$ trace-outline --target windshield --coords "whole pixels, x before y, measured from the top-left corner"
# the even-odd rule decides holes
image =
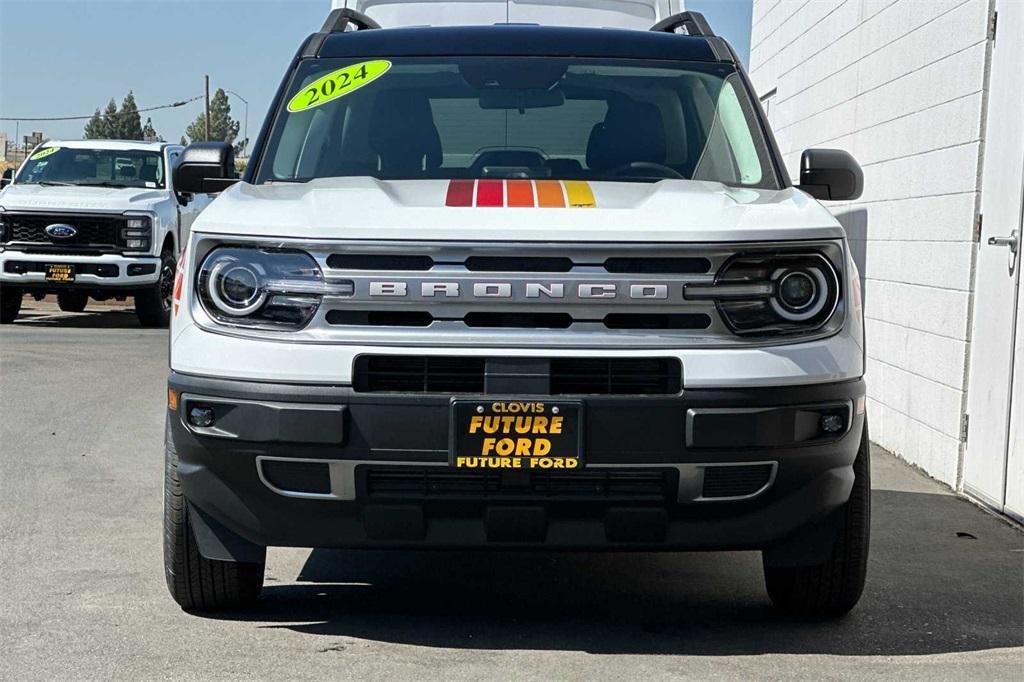
[[[18,184],[42,184],[115,187],[162,188],[166,185],[162,155],[158,152],[131,150],[86,149],[50,146],[36,151],[23,166],[16,179]]]
[[[421,57],[388,60],[328,59],[301,61],[278,111],[255,181],[304,181],[318,177],[370,176],[382,179],[537,178],[652,182],[667,178],[705,180],[740,186],[779,188],[762,132],[735,67],[725,64],[664,61],[552,58]]]

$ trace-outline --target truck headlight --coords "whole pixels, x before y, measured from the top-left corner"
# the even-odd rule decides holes
[[[305,327],[316,313],[324,293],[329,293],[318,265],[310,255],[300,251],[242,247],[218,247],[205,257],[198,270],[196,288],[202,306],[213,319],[224,324],[258,328],[296,330]]]
[[[841,262],[841,253],[838,247],[827,245],[820,251],[767,251],[763,253],[742,253],[732,258],[721,268],[713,285],[687,285],[686,297],[695,300],[713,300],[724,322],[736,335],[776,335],[805,333],[819,331],[842,323],[842,285],[836,263]]]
[[[152,241],[152,219],[148,216],[126,215],[125,226],[121,231],[121,236],[122,242],[127,250],[136,251],[149,251]]]

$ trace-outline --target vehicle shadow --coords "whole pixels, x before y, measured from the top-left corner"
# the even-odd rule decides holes
[[[39,307],[31,306],[26,303],[13,325],[17,326],[39,328],[124,329],[141,327],[133,307],[108,308],[100,307],[88,308],[82,313],[64,313],[55,307]]]
[[[916,655],[989,649],[1024,645],[1024,607],[1020,595],[1024,577],[1024,534],[952,495],[874,491],[873,547],[866,593],[854,613],[837,621],[809,622],[783,616],[770,606],[762,582],[759,554],[753,552],[708,554],[388,551],[314,550],[307,559],[296,584],[276,585],[269,581],[257,610],[213,617],[254,621],[258,627],[282,628],[315,635],[346,636],[386,642],[448,648],[569,650],[602,653],[721,655],[777,653],[814,653],[840,655]]]

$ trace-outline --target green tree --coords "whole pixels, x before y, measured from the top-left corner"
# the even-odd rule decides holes
[[[163,141],[161,137],[156,132],[150,117],[147,117],[146,122],[142,129],[142,139],[149,141]]]
[[[99,109],[96,109],[94,115],[86,124],[84,130],[84,135],[85,139],[105,139],[109,137],[106,124],[102,117]]]
[[[143,131],[139,111],[132,91],[130,90],[123,100],[117,119],[116,138],[130,140],[143,140]]]
[[[224,90],[218,88],[211,99],[210,106],[210,122],[209,141],[223,141],[231,143],[237,138],[241,124],[230,116],[231,109],[227,95]],[[194,122],[187,127],[185,134],[192,142],[206,140],[205,114],[201,112]]]
[[[116,138],[119,130],[118,121],[118,112],[115,100],[112,97],[102,115],[103,131],[103,139],[109,139]]]

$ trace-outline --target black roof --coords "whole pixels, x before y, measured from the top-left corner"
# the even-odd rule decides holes
[[[593,28],[557,27],[519,24],[501,24],[492,26],[392,28],[352,31],[327,35],[315,34],[309,40],[324,39],[316,55],[321,57],[490,56],[523,56],[594,57],[706,61],[720,61],[719,56],[725,57],[719,45],[711,43],[722,39],[651,31]],[[308,40],[304,51],[308,56],[311,45]]]

